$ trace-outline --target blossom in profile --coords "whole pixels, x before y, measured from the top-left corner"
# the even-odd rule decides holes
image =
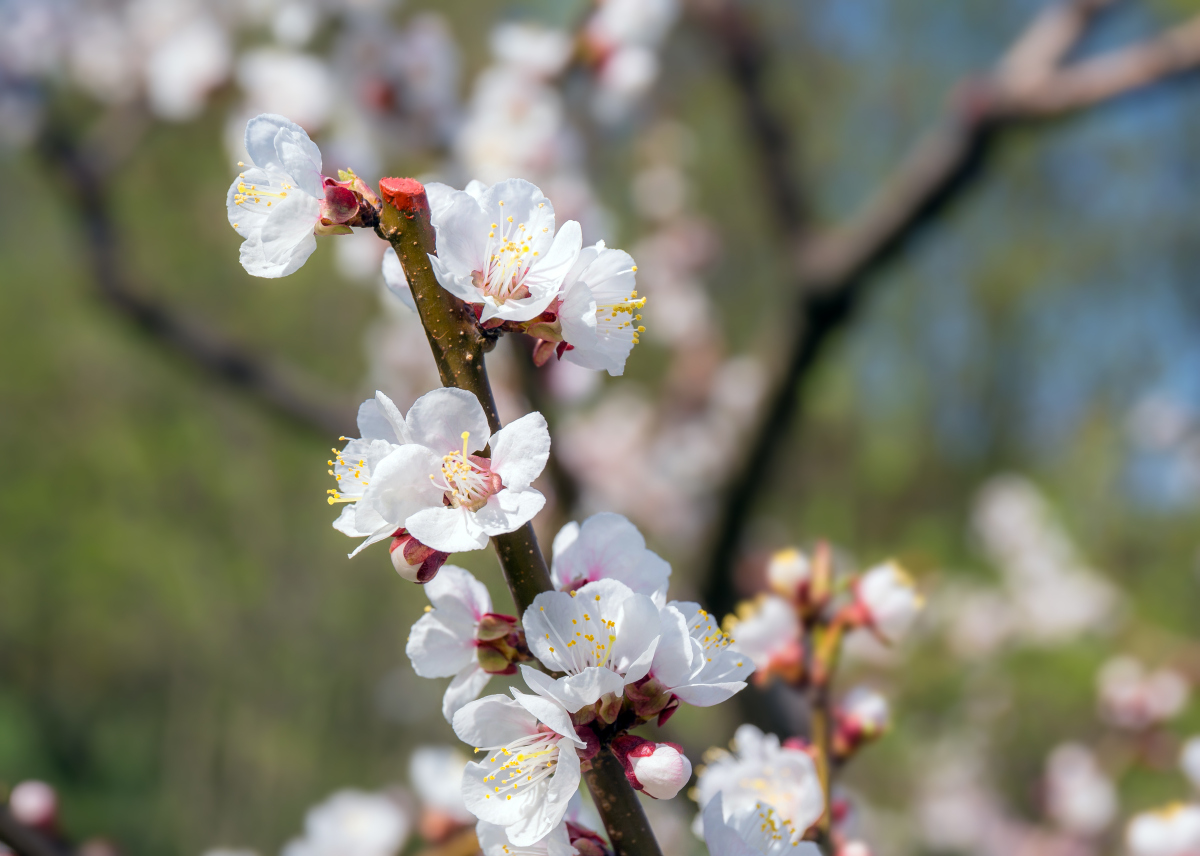
[[[891,727],[891,713],[889,701],[882,693],[865,686],[856,686],[835,707],[836,730],[834,736],[834,747],[836,754],[843,757],[848,755],[865,742],[877,738]]]
[[[341,450],[332,449],[334,457],[327,463],[338,487],[328,490],[330,504],[346,503],[334,524],[334,528],[352,537],[368,537],[386,527],[386,522],[365,505],[360,507],[358,503],[370,482],[373,469],[402,444],[412,442],[403,416],[389,397],[377,390],[375,397],[360,404],[357,420],[360,438],[340,438],[347,443]]]
[[[702,707],[711,706],[727,700],[746,687],[745,679],[754,671],[754,663],[746,654],[733,648],[731,637],[718,626],[710,614],[695,603],[673,601],[663,607],[660,613],[662,636],[656,650],[650,671],[645,678],[625,690],[639,717],[658,716],[660,725],[682,702]]]
[[[1126,829],[1125,841],[1129,856],[1191,856],[1200,850],[1200,805],[1178,803],[1159,810],[1139,813],[1130,820]]]
[[[411,828],[411,821],[405,809],[389,795],[348,789],[339,791],[307,812],[303,836],[290,842],[283,850],[283,856],[395,856],[407,841]]]
[[[581,780],[580,761],[576,750],[586,748],[586,742],[579,737],[566,710],[548,699],[512,690],[513,698],[496,694],[471,702],[455,713],[452,724],[457,735],[484,757],[467,765],[463,780],[464,803],[478,819],[502,827],[512,845],[524,848],[542,840],[561,824]]]
[[[802,749],[782,746],[777,736],[767,735],[752,725],[744,724],[736,730],[731,752],[720,749],[710,750],[706,757],[707,764],[700,771],[695,790],[695,799],[706,811],[714,798],[721,794],[725,819],[737,819],[767,799],[778,824],[786,824],[800,836],[821,817],[825,810],[824,796],[813,759]],[[708,816],[706,812],[705,825],[707,834]]]
[[[911,577],[896,562],[888,562],[869,569],[858,581],[855,587],[856,603],[861,608],[865,622],[883,642],[898,643],[909,631],[924,603]]]
[[[791,603],[775,595],[765,595],[752,602],[740,604],[735,617],[727,618],[726,629],[733,641],[733,649],[747,657],[754,665],[756,683],[764,683],[774,674],[790,681],[798,680],[803,671],[803,654],[800,622]]]
[[[395,249],[389,246],[384,253],[382,264],[382,274],[386,287],[396,297],[410,310],[416,311],[415,301],[412,295],[411,288]]]
[[[546,423],[540,412],[529,413],[492,435],[484,411],[475,396],[461,389],[443,387],[420,397],[401,421],[407,439],[371,468],[351,469],[348,476],[335,470],[339,487],[330,491],[330,503],[355,503],[354,527],[339,526],[340,531],[366,538],[351,556],[370,544],[388,538],[401,528],[422,544],[444,553],[482,549],[491,536],[514,531],[527,522],[544,506],[544,496],[530,486],[548,460],[550,440]],[[354,455],[341,455],[350,464],[357,463]],[[478,453],[490,448],[490,458]]]
[[[605,370],[612,376],[622,376],[628,356],[646,328],[639,323],[647,299],[638,295],[635,278],[637,267],[630,255],[622,250],[608,248],[602,241],[582,250],[562,285],[562,297],[558,312],[562,343],[558,350],[562,358],[588,369]]]
[[[240,252],[241,263],[250,275],[271,278],[286,276],[299,269],[316,248],[315,235],[351,234],[351,226],[373,225],[379,203],[373,191],[351,171],[339,172],[339,180],[323,176],[321,151],[300,126],[280,115],[260,114],[246,123],[245,146],[253,165],[240,172],[227,193],[227,214],[230,224],[244,239]]]
[[[579,255],[582,240],[579,224],[570,220],[556,232],[553,206],[536,186],[524,180],[511,179],[486,188],[447,192],[438,186],[431,197],[431,219],[436,231],[437,254],[429,256],[438,283],[461,300],[478,307],[480,321],[528,321],[540,315],[558,295],[561,285]]]
[[[731,810],[726,808],[722,795],[718,793],[703,810],[703,828],[705,842],[711,856],[783,856],[790,853],[799,856],[819,856],[821,851],[813,842],[800,840],[801,830],[769,804],[758,802]]]
[[[517,668],[511,663],[521,644],[515,618],[492,613],[492,602],[487,588],[466,570],[455,566],[445,566],[438,575],[423,587],[432,605],[413,626],[407,641],[406,652],[417,674],[426,678],[453,677],[443,697],[442,712],[448,722],[465,703],[477,698],[493,674],[513,674]]]
[[[670,565],[655,553],[646,548],[645,540],[635,525],[622,515],[603,512],[591,516],[581,524],[572,521],[563,526],[554,539],[551,575],[555,587],[561,591],[569,591],[601,579],[613,579],[623,583],[636,593],[648,595],[660,604],[664,601],[671,571]]]
[[[525,612],[522,621],[530,651],[548,670],[565,673],[557,680],[525,665],[521,673],[532,690],[574,713],[602,701],[614,716],[619,709],[625,686],[647,676],[661,634],[659,608],[650,597],[636,593],[618,580],[602,579],[570,592],[551,591],[539,594]]]

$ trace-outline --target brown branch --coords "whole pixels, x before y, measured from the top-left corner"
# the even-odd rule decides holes
[[[440,286],[433,273],[428,255],[436,252],[435,232],[424,186],[412,179],[384,178],[379,184],[385,202],[377,232],[397,251],[444,385],[470,391],[480,401],[493,432],[501,429],[483,355],[492,342],[480,328],[470,308]],[[621,764],[605,746],[593,760],[586,779],[617,856],[662,856],[634,789],[626,778]],[[529,522],[517,531],[493,537],[492,542],[520,615],[539,593],[552,590],[548,568]]]
[[[794,292],[799,294],[791,350],[741,465],[727,485],[716,524],[705,590],[710,609],[719,614],[733,609],[736,597],[731,576],[744,530],[771,459],[790,429],[804,384],[828,341],[844,326],[876,274],[930,222],[974,185],[997,134],[1046,118],[1089,107],[1200,66],[1200,24],[1197,19],[1152,40],[1067,67],[1047,70],[1047,64],[1063,62],[1107,2],[1074,0],[1038,17],[1018,40],[999,68],[983,82],[961,86],[942,124],[919,143],[873,200],[845,226],[802,244]]]
[[[353,411],[348,402],[341,406],[332,395],[318,392],[314,384],[302,379],[299,371],[265,359],[231,343],[212,330],[143,294],[127,280],[119,262],[119,239],[110,214],[106,183],[95,159],[90,159],[60,131],[49,131],[39,142],[39,153],[61,172],[84,234],[87,264],[97,291],[110,307],[126,318],[153,343],[182,358],[203,372],[232,386],[295,423],[329,436],[338,436],[353,427]]]

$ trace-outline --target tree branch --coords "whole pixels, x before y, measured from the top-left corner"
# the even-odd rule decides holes
[[[433,274],[428,255],[436,252],[435,233],[424,186],[412,179],[384,178],[380,183],[384,206],[377,232],[397,251],[444,385],[469,390],[481,403],[493,433],[501,428],[484,361],[484,352],[491,344],[468,307],[440,286]],[[620,762],[605,747],[595,759],[586,779],[617,856],[662,856],[648,823]],[[491,539],[520,615],[539,593],[552,590],[549,572],[530,523],[514,532],[496,536]]]
[[[1063,62],[1101,11],[1111,4],[1105,0],[1077,0],[1061,4],[1036,18],[993,74],[983,81],[961,86],[943,123],[918,144],[875,198],[848,225],[802,244],[797,263],[797,280],[792,290],[799,295],[791,350],[741,465],[727,485],[715,529],[706,583],[707,603],[717,615],[732,609],[737,598],[731,576],[743,533],[773,454],[791,428],[803,385],[828,341],[845,325],[876,273],[912,240],[921,229],[974,186],[996,135],[1032,122],[1077,111],[1200,66],[1200,17],[1149,41],[1064,68],[1046,66]]]
[[[353,427],[353,409],[333,403],[332,397],[318,393],[313,384],[298,379],[300,372],[266,361],[226,341],[216,333],[140,293],[125,278],[118,261],[119,240],[110,217],[106,186],[98,168],[60,132],[48,132],[38,144],[42,156],[55,165],[64,177],[84,232],[87,261],[95,286],[105,301],[152,341],[183,358],[207,374],[229,384],[265,404],[294,423],[336,437]]]

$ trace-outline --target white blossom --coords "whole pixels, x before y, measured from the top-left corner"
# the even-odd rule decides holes
[[[732,751],[710,750],[714,756],[700,772],[695,791],[696,800],[704,810],[718,794],[723,796],[724,818],[738,818],[764,800],[777,814],[779,823],[786,823],[801,836],[825,811],[824,797],[814,762],[808,754],[800,749],[781,746],[777,735],[767,735],[752,725],[744,724],[736,730]]]
[[[432,605],[413,626],[407,641],[406,651],[416,673],[423,677],[454,677],[443,696],[442,714],[450,722],[455,712],[468,702],[477,698],[492,676],[480,662],[478,654],[477,632],[481,619],[492,611],[492,602],[487,588],[466,570],[455,566],[445,566],[423,588]]]
[[[602,579],[570,592],[543,592],[536,597],[522,617],[529,649],[549,670],[566,673],[564,677],[554,679],[527,666],[522,666],[523,677],[534,691],[556,702],[574,713],[610,695],[621,698],[625,685],[645,677],[650,668],[661,633],[659,609],[651,598],[634,592],[624,584],[614,579]]]
[[[1140,813],[1132,818],[1127,826],[1125,839],[1130,856],[1192,856],[1200,850],[1200,804],[1176,804],[1161,810]]]
[[[346,502],[340,515],[334,523],[334,528],[352,537],[366,537],[387,526],[386,522],[366,505],[358,504],[371,480],[374,469],[402,444],[412,441],[402,414],[388,396],[377,390],[375,398],[366,400],[359,408],[357,419],[360,438],[349,439],[342,450],[333,449],[334,458],[328,462],[338,487],[329,491],[329,503]],[[384,533],[384,537],[392,534],[396,527]]]
[[[696,603],[673,601],[661,610],[662,637],[657,647],[649,676],[666,692],[689,704],[702,707],[719,704],[746,687],[745,679],[755,670],[754,663],[749,656],[731,646],[732,638],[720,629],[711,615]]]
[[[1106,662],[1099,671],[1097,678],[1100,713],[1104,719],[1119,727],[1136,730],[1167,721],[1178,715],[1186,705],[1191,692],[1186,678],[1176,670],[1164,667],[1152,671],[1145,668],[1142,663],[1129,656],[1118,656]]]
[[[384,253],[382,263],[382,275],[387,289],[409,309],[416,312],[416,305],[407,278],[395,249],[389,246]]]
[[[572,521],[563,526],[554,539],[551,575],[555,587],[561,591],[568,591],[601,579],[613,579],[624,584],[637,593],[647,595],[660,604],[664,601],[671,571],[670,565],[655,553],[646,548],[645,540],[635,525],[622,515],[604,512],[593,515],[580,524]]]
[[[304,836],[289,843],[283,850],[283,856],[394,856],[402,847],[409,835],[412,822],[400,804],[387,795],[347,789],[339,791],[306,813]]]
[[[783,856],[790,853],[799,856],[818,856],[821,852],[813,842],[799,840],[804,831],[795,829],[795,825],[767,803],[758,802],[730,811],[724,808],[722,796],[719,792],[707,805],[703,813],[704,838],[711,856]]]
[[[850,690],[837,706],[842,726],[849,728],[857,736],[868,737],[877,736],[888,729],[891,723],[890,703],[882,693],[865,686],[857,686]]]
[[[467,704],[454,715],[453,726],[458,737],[484,755],[483,761],[468,763],[463,781],[464,802],[469,810],[481,820],[503,827],[511,843],[524,848],[546,837],[561,823],[580,781],[580,763],[576,749],[587,746],[576,733],[569,714],[560,705],[539,696],[529,696],[512,689],[513,698],[495,694]]]
[[[480,305],[482,323],[495,319],[527,322],[542,313],[554,299],[581,251],[580,224],[570,220],[555,234],[554,208],[537,187],[526,181],[512,178],[478,192],[452,191],[443,205],[431,205],[432,221],[437,233],[437,255],[429,256],[440,285],[465,302]]]
[[[253,166],[246,168],[232,184],[227,195],[227,212],[230,224],[244,239],[240,253],[241,263],[248,273],[262,277],[283,277],[299,269],[316,248],[315,231],[321,222],[321,204],[324,198],[321,152],[301,127],[280,115],[262,114],[249,121],[246,128],[245,145]]]
[[[637,268],[628,252],[608,248],[601,241],[582,250],[562,284],[562,302],[558,312],[563,339],[570,347],[563,352],[563,359],[589,369],[606,370],[612,376],[622,376],[627,358],[645,328],[639,324],[646,298],[638,296],[635,279]]]
[[[923,605],[923,600],[911,578],[896,562],[888,562],[870,569],[857,581],[855,593],[858,602],[864,609],[868,624],[881,639],[890,643],[898,642],[907,634]]]
[[[788,676],[798,675],[803,663],[800,622],[792,605],[783,599],[772,595],[761,596],[753,603],[740,606],[736,618],[728,629],[733,642],[733,649],[749,658],[758,673],[757,679],[763,679],[772,674]]]
[[[172,121],[184,121],[196,118],[203,110],[208,94],[227,78],[231,64],[232,54],[229,37],[224,28],[207,16],[198,16],[154,46],[147,57],[145,71],[148,103],[152,111],[161,118]]]
[[[544,506],[544,496],[530,485],[543,469],[549,454],[550,439],[544,417],[536,411],[516,420],[492,435],[483,409],[473,394],[455,387],[430,391],[415,402],[402,422],[409,438],[371,469],[352,470],[353,480],[343,475],[336,490],[330,491],[330,501],[354,503],[357,507],[351,525],[339,517],[340,531],[366,539],[351,555],[404,527],[418,541],[434,550],[450,553],[484,548],[490,536],[513,531],[528,522]],[[476,454],[490,447],[490,459]],[[353,464],[355,455],[341,456]]]

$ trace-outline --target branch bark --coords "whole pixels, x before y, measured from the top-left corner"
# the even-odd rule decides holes
[[[649,824],[637,793],[629,784],[622,764],[608,747],[604,747],[592,760],[592,767],[584,776],[611,843],[617,855],[636,854],[640,856],[661,856],[661,852]]]
[[[737,601],[731,575],[764,473],[791,427],[805,383],[828,342],[844,327],[877,273],[927,225],[976,184],[994,141],[1001,134],[1045,119],[1061,117],[1200,67],[1200,16],[1152,40],[1063,67],[1067,57],[1111,0],[1073,0],[1038,16],[990,76],[960,85],[944,120],[915,147],[876,196],[847,225],[801,243],[793,289],[798,299],[789,356],[769,398],[741,466],[727,484],[716,524],[706,581],[707,603],[718,614],[731,610]]]

